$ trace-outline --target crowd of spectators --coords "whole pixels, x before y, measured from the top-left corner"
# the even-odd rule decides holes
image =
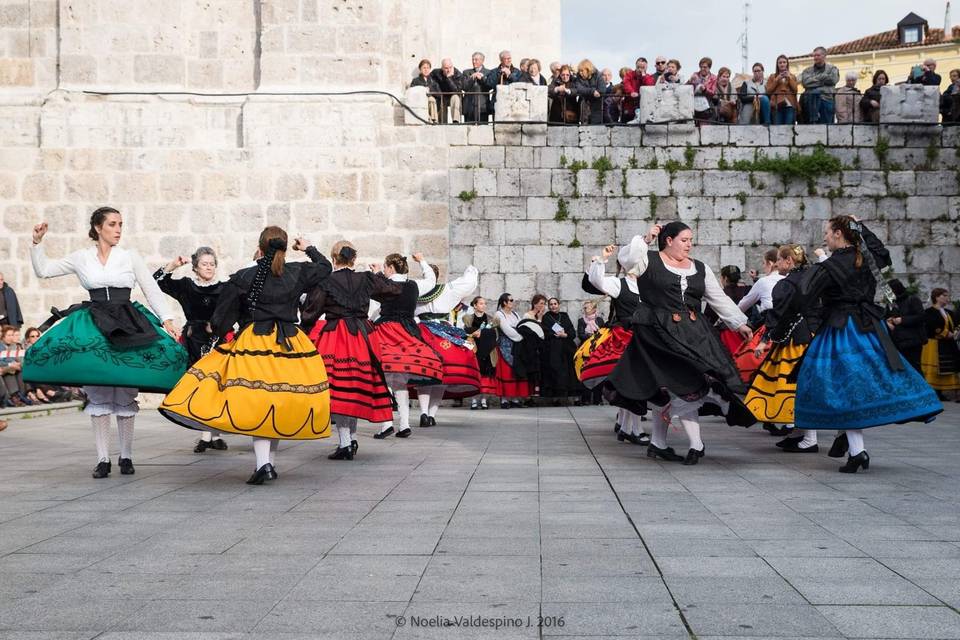
[[[639,124],[639,90],[646,85],[689,83],[694,89],[694,120],[699,124],[715,123],[738,124],[788,124],[879,123],[881,88],[891,80],[884,70],[875,71],[870,88],[862,93],[856,86],[860,76],[855,72],[848,72],[841,87],[839,69],[828,62],[826,49],[818,46],[813,53],[813,64],[803,70],[798,79],[790,70],[788,56],[780,55],[769,75],[760,61],[752,64],[750,76],[735,76],[728,67],[721,67],[714,75],[712,58],[703,57],[695,71],[684,81],[680,60],[657,56],[651,71],[647,58],[638,57],[633,68],[620,68],[616,83],[612,69],[598,69],[588,58],[575,65],[554,62],[549,65],[550,79],[545,78],[540,60],[525,57],[514,67],[511,52],[501,51],[497,67],[486,68],[484,53],[474,52],[469,70],[459,71],[447,57],[436,70],[428,59],[419,61],[419,74],[410,85],[428,88],[428,117],[431,123],[485,122],[495,117],[497,88],[504,84],[525,83],[548,86],[548,121],[553,124]],[[940,112],[944,123],[960,123],[960,68],[949,71],[950,84],[940,98]],[[939,86],[941,81],[936,61],[929,58],[913,68],[904,83]]]

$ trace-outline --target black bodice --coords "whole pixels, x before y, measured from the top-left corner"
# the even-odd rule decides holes
[[[400,295],[396,297],[387,299],[382,303],[380,311],[380,322],[407,320],[413,319],[419,294],[419,289],[417,284],[413,281],[408,280],[401,283],[402,290]]]
[[[640,302],[640,296],[632,291],[628,286],[626,278],[620,278],[620,292],[618,296],[612,300],[612,304],[615,320],[620,324],[624,325],[629,324],[631,318],[635,312]]]
[[[639,298],[645,305],[674,312],[690,310],[699,314],[702,308],[702,300],[706,290],[705,266],[701,262],[694,259],[695,273],[686,277],[687,286],[685,292],[680,285],[682,277],[668,270],[658,251],[649,251],[648,256],[648,267],[638,279]]]

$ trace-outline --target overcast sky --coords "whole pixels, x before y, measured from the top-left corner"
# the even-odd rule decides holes
[[[701,57],[708,56],[714,60],[713,70],[726,65],[736,73],[740,71],[741,55],[738,39],[742,31],[743,3],[735,0],[671,0],[660,2],[629,0],[562,0],[562,47],[564,62],[576,63],[587,57],[599,68],[609,67],[615,71],[624,65],[632,68],[635,57],[644,56],[652,63],[657,54],[678,58],[683,65],[682,76],[687,77]],[[873,0],[869,2],[846,0],[793,0],[789,2],[756,0],[750,3],[749,62],[760,61],[769,71],[778,54],[801,55],[819,45],[830,46],[895,28],[897,22],[912,11],[926,19],[931,28],[943,28],[946,0]],[[960,20],[960,1],[954,0],[951,12],[954,26]]]

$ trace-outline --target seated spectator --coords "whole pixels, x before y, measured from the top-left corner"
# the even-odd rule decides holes
[[[441,68],[433,70],[430,75],[440,91],[438,97],[439,122],[443,123],[452,122],[459,123],[461,119],[462,100],[461,95],[463,88],[463,74],[453,66],[452,59],[444,58],[441,62]],[[449,120],[447,112],[448,106],[450,111]]]
[[[603,116],[603,97],[606,95],[603,80],[600,73],[589,59],[585,59],[580,62],[577,71],[577,95],[579,96],[580,120],[581,124],[601,124]]]
[[[13,326],[19,329],[23,323],[23,319],[16,293],[10,285],[4,281],[4,274],[0,272],[0,324],[5,324]]]
[[[916,84],[939,87],[942,81],[941,76],[935,73],[937,62],[932,58],[927,58],[922,64],[913,67],[906,81],[909,84]]]
[[[604,68],[601,72],[601,93],[604,95],[602,109],[602,123],[609,124],[619,122],[620,114],[620,97],[617,96],[616,85],[612,83],[613,76],[612,71],[608,68]]]
[[[732,124],[735,123],[737,118],[739,101],[736,92],[733,87],[731,80],[732,73],[730,69],[726,67],[721,67],[718,72],[717,77],[717,87],[714,99],[715,111],[718,123]]]
[[[59,387],[44,384],[38,385],[30,383],[26,383],[26,397],[33,403],[46,403],[70,400],[72,395],[69,390]],[[29,327],[24,334],[24,350],[29,349],[39,338],[41,334],[40,329],[33,327]]]
[[[520,82],[543,86],[547,85],[547,82],[541,73],[541,65],[538,59],[531,58],[528,62],[527,71],[521,74]]]
[[[624,97],[622,105],[622,121],[629,124],[640,124],[639,105],[640,88],[644,86],[653,86],[656,82],[656,76],[647,73],[648,62],[644,57],[639,57],[636,61],[634,70],[623,76],[623,91]]]
[[[682,77],[680,73],[681,66],[679,61],[675,59],[669,59],[666,64],[665,69],[661,75],[657,79],[657,84],[682,84]]]
[[[475,123],[487,121],[489,112],[489,99],[488,90],[485,86],[485,79],[490,70],[484,66],[485,56],[480,52],[473,52],[471,60],[471,68],[464,73],[462,85],[464,93],[463,104],[463,114],[465,122],[471,122]]]
[[[757,61],[752,68],[753,76],[749,79],[745,80],[738,90],[738,97],[740,101],[740,107],[738,119],[738,124],[770,124],[770,100],[766,93],[766,87],[764,77],[764,66]]]
[[[789,58],[782,54],[777,57],[775,72],[769,75],[766,84],[766,91],[771,103],[771,107],[774,111],[773,116],[773,123],[779,125],[793,125],[796,121],[796,116],[798,105],[797,97],[798,83],[796,76],[789,71]]]
[[[512,65],[512,55],[510,51],[505,50],[500,52],[499,57],[500,63],[498,67],[489,71],[484,81],[485,88],[493,93],[490,104],[495,117],[496,92],[498,86],[510,84],[520,81],[521,71]]]
[[[33,404],[26,396],[26,391],[22,376],[22,362],[24,351],[20,344],[20,336],[19,329],[11,325],[3,325],[0,329],[2,333],[0,348],[0,376],[3,380],[4,394],[3,402],[4,406],[21,406]]]
[[[860,110],[863,122],[879,123],[881,95],[881,88],[889,82],[887,74],[884,70],[879,70],[874,73],[872,81],[872,86],[864,93],[859,105]]]
[[[429,60],[423,58],[418,65],[420,74],[411,82],[410,87],[422,86],[427,88],[428,104],[428,118],[431,123],[438,123],[438,108],[436,98],[440,91],[439,87],[436,83],[431,74],[431,70],[432,66]]]
[[[954,69],[949,72],[950,84],[941,96],[940,105],[940,112],[943,118],[943,123],[948,124],[955,124],[960,123],[960,69]]]
[[[834,96],[839,77],[839,71],[836,66],[828,64],[826,60],[826,49],[820,46],[814,49],[813,56],[814,64],[804,70],[801,75],[800,81],[805,90],[802,96],[802,112],[803,122],[809,124],[832,124],[834,120],[835,105]]]
[[[717,77],[711,73],[712,59],[704,56],[699,62],[699,70],[691,76],[687,83],[693,86],[694,94],[694,120],[699,124],[713,120],[715,116],[713,109],[712,102],[716,89]]]
[[[835,104],[836,123],[854,123],[863,121],[863,117],[861,111],[861,92],[856,86],[859,79],[859,74],[855,71],[848,71],[845,75],[845,86],[836,91]]]
[[[579,122],[579,115],[576,82],[573,76],[573,69],[567,64],[561,66],[558,77],[548,88],[548,95],[551,99],[549,115],[549,123],[573,124]]]

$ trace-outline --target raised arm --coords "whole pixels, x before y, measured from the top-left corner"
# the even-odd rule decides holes
[[[33,244],[31,248],[31,261],[36,275],[41,278],[51,278],[76,273],[76,267],[73,260],[73,254],[65,258],[57,260],[48,260],[41,244],[42,240],[48,229],[48,224],[44,222],[33,226]]]
[[[307,291],[316,287],[319,282],[327,278],[332,273],[333,267],[329,260],[312,245],[308,245],[304,240],[298,238],[294,244],[294,250],[303,250],[311,261],[311,265],[306,265],[302,272],[301,281],[302,291]]]
[[[423,277],[414,281],[418,289],[418,296],[422,296],[434,288],[437,282],[436,275],[431,265],[418,253],[413,255],[413,259],[419,263],[422,271]]]
[[[447,290],[452,292],[459,300],[471,294],[476,290],[479,280],[479,270],[474,266],[470,264],[465,270],[463,275],[447,283]]]
[[[632,238],[631,242],[620,249],[618,253],[618,261],[626,272],[636,268],[638,275],[645,272],[648,264],[649,256],[649,243],[643,236],[637,235]],[[656,236],[650,236],[651,239]]]

